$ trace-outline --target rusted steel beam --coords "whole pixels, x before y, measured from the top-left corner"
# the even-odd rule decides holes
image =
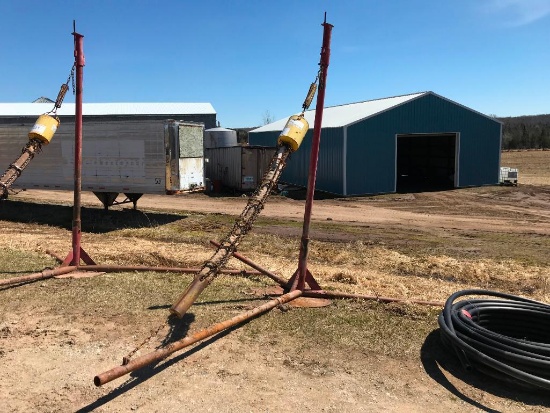
[[[249,311],[240,314],[232,318],[213,325],[194,334],[169,344],[164,347],[130,361],[124,365],[118,366],[94,377],[94,385],[100,386],[131,372],[141,368],[154,362],[159,361],[167,357],[171,354],[204,339],[212,336],[222,331],[235,326],[260,315],[282,304],[286,303],[295,299],[302,295],[302,291],[297,290],[276,298],[264,304]]]
[[[322,43],[319,74],[319,85],[318,89],[312,142],[311,147],[309,166],[305,208],[304,212],[303,229],[300,245],[298,268],[288,282],[287,289],[291,291],[297,289],[304,290],[306,284],[315,289],[320,289],[319,285],[307,268],[307,263],[309,251],[309,234],[317,171],[322,124],[327,75],[330,58],[330,52],[331,34],[333,26],[326,22],[326,13],[323,25],[323,41]]]
[[[83,271],[113,272],[139,271],[158,272],[194,273],[200,271],[200,268],[191,268],[169,267],[145,266],[133,266],[111,265],[80,265],[76,268]],[[231,269],[223,269],[219,272],[234,275],[261,275],[261,273],[256,271],[251,271]]]
[[[83,51],[83,35],[77,33],[73,26],[75,64],[76,72],[75,125],[74,171],[74,195],[72,233],[72,256],[69,265],[79,265],[81,256],[81,191],[82,177],[81,173],[82,163],[82,142],[83,114],[82,110],[83,98],[83,68],[85,64],[85,59]]]
[[[284,287],[287,283],[287,280],[263,268],[239,253],[235,251],[233,253],[233,257],[248,265],[258,271],[262,274],[267,276],[279,284],[279,285]],[[220,247],[219,243],[213,240],[210,240],[210,243],[216,247]]]
[[[319,290],[304,290],[303,297],[321,298],[336,299],[340,298],[351,299],[360,299],[377,301],[386,303],[395,302],[411,303],[430,306],[444,307],[445,303],[441,301],[431,301],[402,298],[397,298],[376,296],[338,292]]]
[[[18,277],[0,280],[0,286],[6,286],[16,284],[36,281],[46,279],[52,278],[58,275],[66,274],[74,271],[78,268],[75,266],[68,266],[64,267],[60,267],[53,269],[47,269],[40,272]]]

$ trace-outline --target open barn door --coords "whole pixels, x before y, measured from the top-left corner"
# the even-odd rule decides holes
[[[396,192],[420,192],[450,189],[456,187],[458,133],[443,133],[441,134],[406,134],[396,136],[397,145],[396,168]]]

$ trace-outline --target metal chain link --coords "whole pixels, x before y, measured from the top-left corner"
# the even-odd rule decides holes
[[[315,80],[311,84],[303,104],[302,107],[302,113],[304,113],[308,109],[311,104],[316,91],[318,87],[317,88],[317,83],[319,80],[321,75],[322,69],[322,67],[320,67],[317,73]]]
[[[124,357],[123,358],[123,363],[121,364],[125,365],[128,364],[131,359],[131,357],[145,345],[160,333],[161,330],[169,324],[169,319],[166,319],[166,320],[150,333],[150,335],[148,336],[137,346]]]
[[[75,71],[76,65],[73,65],[70,73],[69,78],[72,79],[72,87],[73,95],[77,94],[76,93],[75,76]],[[69,83],[69,79],[68,79],[66,84],[68,85]]]
[[[213,279],[226,264],[232,254],[236,249],[240,239],[250,231],[255,220],[262,210],[267,199],[278,181],[290,153],[290,149],[285,146],[278,148],[271,161],[269,167],[263,177],[261,183],[251,197],[240,216],[236,221],[230,233],[219,243],[221,244],[212,258],[204,263],[200,272],[207,270],[200,278],[202,280],[209,278]],[[123,358],[123,365],[127,364],[133,355],[160,333],[161,330],[168,325],[170,318],[167,318],[164,322],[151,332],[152,333]],[[219,250],[226,251],[221,258],[217,257]]]
[[[221,241],[217,251],[213,258],[204,263],[201,272],[208,267],[208,271],[200,276],[201,282],[210,277],[214,278],[222,267],[223,268],[237,247],[242,237],[250,231],[257,217],[260,213],[273,189],[277,183],[290,153],[290,149],[285,146],[279,148],[273,157],[269,167],[264,176],[261,183],[251,197],[240,216],[236,221],[230,233]],[[220,250],[224,250],[225,254],[217,259],[217,254]]]

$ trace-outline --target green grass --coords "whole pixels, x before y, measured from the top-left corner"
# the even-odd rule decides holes
[[[44,254],[26,251],[14,250],[16,249],[0,249],[0,278],[7,278],[16,277],[42,271],[44,268],[57,266],[55,259]]]

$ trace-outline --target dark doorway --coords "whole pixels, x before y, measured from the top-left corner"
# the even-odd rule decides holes
[[[457,133],[448,133],[446,134],[421,134],[397,135],[397,150],[396,169],[397,175],[396,192],[422,192],[449,189],[455,187],[455,165],[457,138]]]

